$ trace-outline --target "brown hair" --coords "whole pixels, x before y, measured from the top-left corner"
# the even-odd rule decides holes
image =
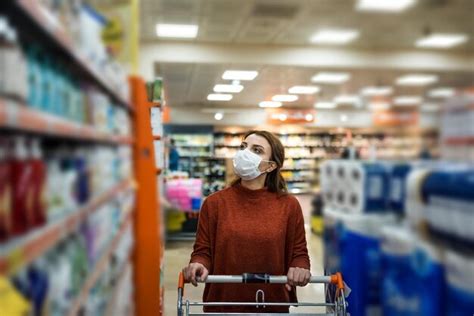
[[[244,140],[249,136],[253,134],[260,136],[266,139],[270,145],[272,153],[269,160],[275,162],[277,166],[274,170],[267,174],[265,182],[265,187],[267,187],[268,191],[276,193],[280,195],[287,194],[287,185],[285,180],[281,174],[280,169],[282,168],[285,158],[285,151],[284,147],[278,137],[277,138],[274,134],[267,131],[257,130],[253,130],[248,132],[244,135],[243,140]],[[232,186],[239,184],[241,181],[240,177],[232,182]]]

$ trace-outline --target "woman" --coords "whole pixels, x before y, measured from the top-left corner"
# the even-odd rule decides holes
[[[265,302],[296,302],[296,286],[306,286],[311,276],[302,211],[297,199],[287,193],[286,184],[280,172],[284,161],[284,148],[278,138],[266,131],[251,131],[245,135],[239,150],[234,158],[234,171],[239,178],[228,188],[209,196],[205,201],[201,209],[197,234],[189,265],[183,269],[185,279],[196,286],[198,280],[205,280],[208,275],[239,275],[243,273],[267,273],[273,275],[288,275],[288,284],[206,284],[203,296],[204,302],[255,302],[256,291],[260,289],[265,292]],[[288,313],[289,307],[268,306],[264,309],[250,306],[242,307],[205,307],[204,312],[279,312]]]

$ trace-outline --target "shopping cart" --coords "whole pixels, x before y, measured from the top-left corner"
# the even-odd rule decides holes
[[[287,303],[265,302],[264,298],[265,294],[261,289],[256,292],[256,302],[190,302],[189,300],[183,301],[185,280],[182,271],[179,275],[178,289],[177,312],[178,316],[199,315],[286,315],[279,313],[267,313],[263,314],[247,313],[191,313],[189,308],[200,306],[254,306],[263,308],[266,306],[299,306],[322,307],[326,307],[327,313],[323,314],[318,313],[304,314],[292,314],[295,315],[308,315],[318,316],[322,315],[347,316],[346,309],[347,305],[345,299],[345,289],[342,275],[338,273],[328,276],[312,276],[309,283],[314,283],[333,284],[335,289],[333,297],[332,303]],[[261,274],[245,273],[242,275],[210,275],[205,282],[197,281],[201,283],[260,283],[287,284],[287,276],[273,276],[266,274]]]

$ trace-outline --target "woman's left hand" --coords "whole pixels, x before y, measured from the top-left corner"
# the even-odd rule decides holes
[[[302,268],[290,267],[287,276],[288,279],[288,283],[286,285],[287,291],[291,291],[292,286],[303,286],[307,285],[310,280],[311,276],[311,274],[309,270]]]

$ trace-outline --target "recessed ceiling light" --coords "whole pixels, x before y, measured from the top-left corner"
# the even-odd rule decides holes
[[[403,85],[420,86],[432,84],[438,81],[438,77],[436,75],[414,74],[409,74],[411,75],[406,75],[398,78],[396,82],[399,85]]]
[[[215,120],[219,120],[218,121],[222,120],[224,116],[223,113],[219,112],[216,112],[214,116]]]
[[[337,104],[333,102],[325,102],[321,101],[314,104],[314,107],[320,109],[332,109],[337,107]]]
[[[393,93],[393,88],[388,86],[370,86],[372,87],[367,87],[361,90],[361,94],[367,96],[384,96],[389,95]]]
[[[372,102],[370,104],[369,102],[368,108],[371,110],[375,110],[373,111],[380,110],[386,110],[390,108],[390,103],[386,102]]]
[[[423,104],[421,107],[421,111],[428,112],[435,112],[440,110],[440,106],[437,104]]]
[[[346,122],[348,120],[348,116],[346,114],[342,114],[340,117],[340,119],[342,122]]]
[[[444,49],[453,47],[464,43],[468,40],[468,36],[465,34],[452,34],[434,33],[418,40],[415,42],[416,47],[425,48],[435,48]]]
[[[275,95],[274,97],[273,95],[272,101],[283,102],[293,102],[297,100],[298,100],[298,96],[294,95]]]
[[[415,105],[420,104],[423,100],[421,97],[417,96],[402,96],[394,98],[393,103],[396,105]]]
[[[196,25],[173,24],[172,24],[156,24],[156,32],[158,37],[177,38],[194,38],[197,36],[199,27]]]
[[[223,93],[239,93],[242,91],[244,87],[242,85],[230,84],[218,84],[214,86],[214,92]]]
[[[359,96],[355,95],[341,95],[334,98],[334,102],[338,104],[359,104],[360,102],[361,101]]]
[[[283,114],[279,114],[279,120],[282,121],[286,121],[287,119],[287,115],[282,113]]]
[[[222,77],[225,80],[239,80],[248,81],[253,80],[258,76],[258,72],[256,71],[252,71],[232,70],[229,70],[225,71]]]
[[[275,108],[283,106],[281,102],[271,101],[263,101],[259,103],[259,106],[263,108]]]
[[[314,120],[314,116],[311,114],[306,114],[305,118],[306,120],[306,121],[310,122]]]
[[[319,92],[320,90],[320,88],[316,86],[292,86],[288,91],[289,93],[294,94],[314,94]]]
[[[428,96],[432,98],[446,98],[451,97],[455,95],[455,89],[446,87],[441,87],[443,88],[439,88],[433,89],[428,92]]]
[[[416,0],[358,0],[356,7],[356,10],[360,11],[393,12],[400,12],[407,9],[415,4]]]
[[[351,29],[324,29],[316,32],[310,39],[311,42],[317,44],[325,44],[342,45],[347,44],[355,40],[359,35],[359,31]]]
[[[228,101],[232,100],[233,96],[230,94],[209,94],[207,98],[210,101]]]
[[[345,82],[349,80],[350,78],[350,74],[346,73],[338,72],[321,72],[312,77],[311,81],[316,83],[335,84],[340,84]]]

